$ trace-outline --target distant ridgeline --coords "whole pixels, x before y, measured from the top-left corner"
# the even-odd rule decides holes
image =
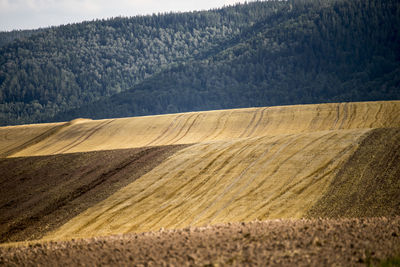
[[[257,106],[351,101],[390,100],[400,99],[400,2],[396,0],[292,0],[288,1],[269,1],[241,4],[208,11],[164,14],[94,21],[49,28],[26,33],[6,32],[0,33],[0,125],[22,124],[49,121],[66,121],[78,117],[103,118]]]

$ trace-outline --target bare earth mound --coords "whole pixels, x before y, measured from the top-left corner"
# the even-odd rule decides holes
[[[57,228],[91,206],[111,195],[121,188],[129,184],[159,164],[165,159],[184,146],[165,146],[134,149],[80,153],[34,157],[0,159],[0,242],[4,242],[40,239],[46,232]]]
[[[288,266],[363,266],[400,253],[400,217],[389,218],[322,220],[278,220],[259,222],[224,224],[200,228],[188,228],[180,230],[161,231],[138,234],[131,234],[67,241],[54,241],[47,243],[33,243],[29,245],[14,247],[0,247],[0,265],[31,265],[54,266],[58,265],[69,266],[165,266],[172,265],[176,266],[235,265]]]

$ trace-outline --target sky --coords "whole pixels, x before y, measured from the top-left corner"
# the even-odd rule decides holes
[[[204,10],[245,2],[244,0],[0,0],[0,31],[5,31],[25,29],[34,29],[89,20],[107,18],[119,16],[125,16],[146,15],[160,12],[181,11],[179,12],[198,10]]]

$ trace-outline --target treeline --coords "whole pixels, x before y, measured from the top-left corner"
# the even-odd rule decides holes
[[[224,49],[205,59],[188,61],[152,77],[130,90],[81,108],[57,115],[56,120],[70,119],[81,116],[95,118],[116,117],[239,107],[311,103],[400,99],[400,65],[399,4],[395,1],[363,1],[340,1],[327,6],[317,2],[296,3],[290,12],[284,9],[261,21],[225,44]]]
[[[7,124],[46,121],[68,120],[78,117],[105,118],[239,107],[328,102],[400,99],[400,3],[394,0],[320,0],[298,1],[284,1],[257,2],[204,12],[179,13],[89,22],[53,28],[22,41],[17,41],[0,49],[0,117],[0,123]]]
[[[50,28],[25,40],[18,40],[0,49],[0,120],[1,124],[34,122],[54,115],[61,111],[78,107],[129,89],[162,70],[173,63],[187,60],[203,51],[217,46],[226,39],[236,34],[275,10],[283,4],[277,2],[233,6],[222,9],[201,12],[175,13],[95,21]]]

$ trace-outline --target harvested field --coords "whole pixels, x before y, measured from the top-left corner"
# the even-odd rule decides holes
[[[183,146],[166,146],[164,147],[150,147],[146,148],[82,153],[48,156],[0,159],[0,208],[0,242],[21,241],[41,238],[45,232],[58,228],[72,218],[98,202],[105,199],[121,188],[129,184],[153,168]]]
[[[340,168],[357,149],[360,142],[371,133],[367,130],[342,130],[259,138],[222,142],[203,143],[191,146],[178,152],[173,156],[136,181],[123,188],[105,200],[90,208],[46,237],[50,239],[84,237],[133,232],[155,231],[161,227],[172,229],[220,223],[250,221],[257,219],[261,220],[279,218],[302,218],[325,194]]]
[[[398,156],[399,129],[380,129],[375,131],[363,130],[329,131],[303,134],[256,138],[226,142],[211,142],[194,145],[180,151],[136,181],[123,188],[105,200],[90,208],[47,236],[48,239],[85,237],[134,232],[153,231],[162,227],[171,229],[220,223],[235,222],[281,218],[293,218],[329,216],[327,212],[337,207],[335,217],[351,217],[355,215],[346,211],[352,207],[358,209],[357,217],[371,216],[376,212],[380,215],[400,215],[400,186]],[[381,181],[382,177],[371,172],[355,181],[353,176],[360,171],[349,173],[354,168],[373,168],[374,164],[371,158],[380,164],[379,169],[391,169],[386,174],[390,176],[386,184]],[[369,186],[368,191],[361,191],[356,203],[353,192]],[[361,154],[367,156],[363,162],[354,158]],[[345,181],[351,184],[340,187]],[[340,195],[331,192],[339,189]],[[376,146],[369,145],[372,139]]]
[[[210,141],[225,141],[240,138],[247,138],[276,135],[304,133],[329,130],[373,128],[400,127],[400,101],[348,103],[255,108],[226,110],[175,114],[104,120],[86,120],[74,121],[40,142],[29,142],[37,137],[36,132],[29,136],[23,135],[18,142],[26,145],[12,151],[5,149],[0,152],[8,156],[22,156],[45,155],[65,153],[118,149],[176,144],[189,144]],[[15,130],[12,126],[7,131]],[[5,147],[4,143],[0,148]]]
[[[356,265],[399,254],[400,198],[400,101],[388,101],[239,109],[102,120],[80,119],[65,123],[0,127],[0,243],[0,265],[37,265],[149,264],[200,265],[208,264],[237,265],[249,264],[294,265]],[[9,242],[41,239],[41,243],[15,247]],[[333,219],[315,220],[320,217]]]
[[[259,222],[222,224],[199,228],[187,228],[180,230],[161,231],[138,234],[131,234],[92,238],[79,240],[33,243],[26,245],[7,247],[0,247],[0,265],[10,266],[29,265],[56,266],[61,264],[65,266],[161,266],[214,266],[218,265],[227,266],[235,265],[288,266],[363,266],[379,263],[381,259],[400,255],[400,217],[388,218],[316,220],[276,220]]]
[[[51,123],[47,124],[42,124],[26,125],[18,126],[0,127],[0,157],[6,157],[16,153],[42,141],[63,128],[69,125],[68,123],[56,123],[52,124]]]

